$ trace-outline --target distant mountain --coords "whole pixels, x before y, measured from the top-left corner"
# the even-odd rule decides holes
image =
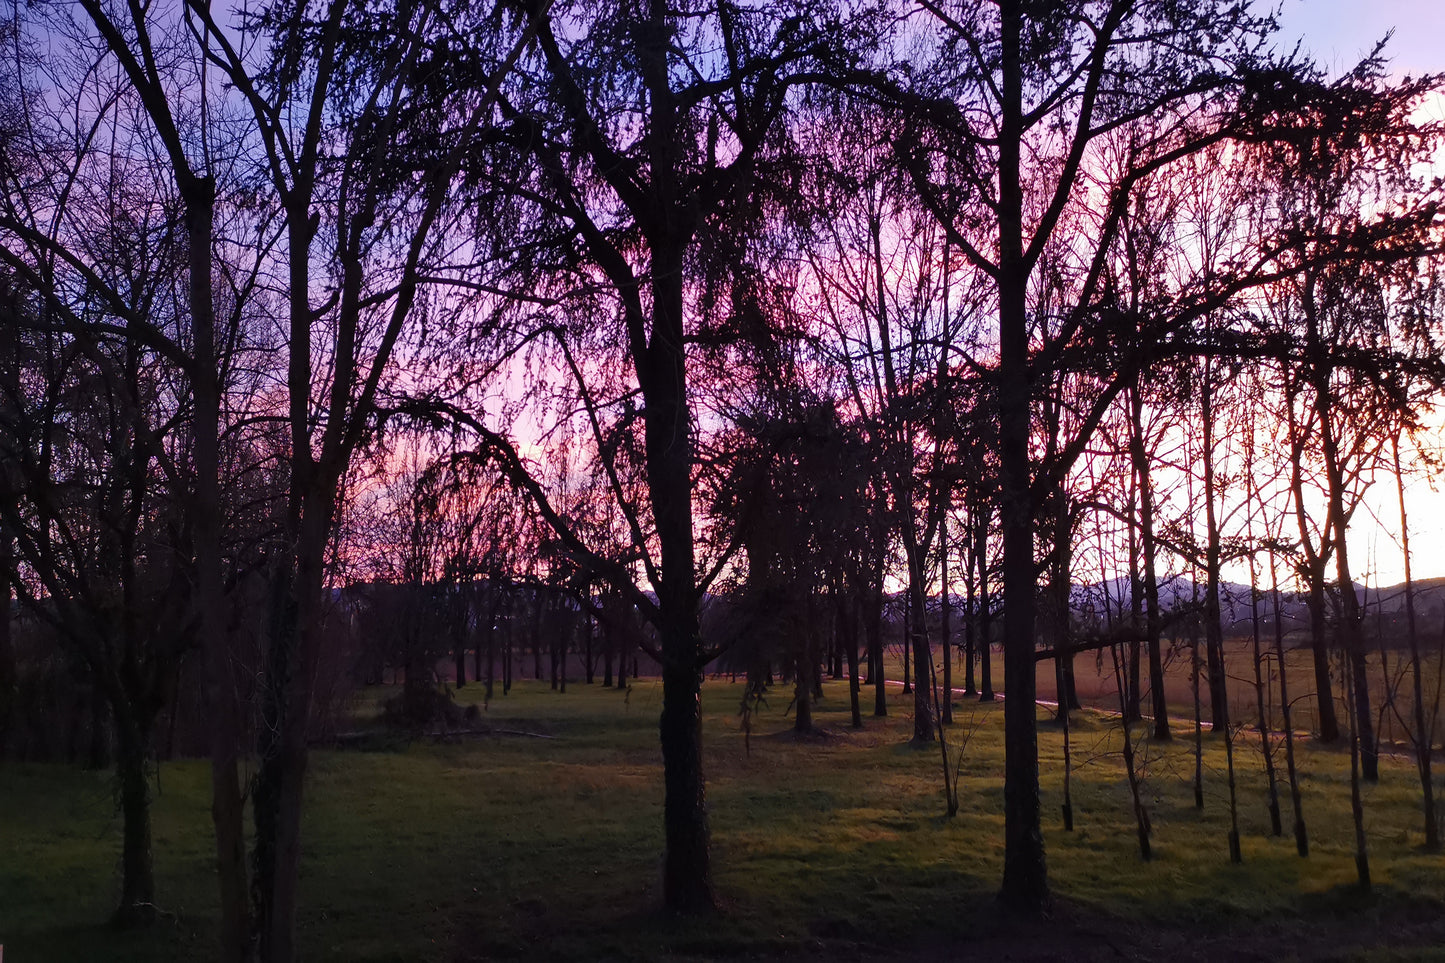
[[[1071,590],[1071,610],[1081,622],[1101,624],[1107,620],[1105,608],[1114,618],[1127,617],[1131,607],[1129,578],[1118,578],[1105,582],[1074,586]],[[1377,587],[1356,583],[1355,590],[1369,629],[1371,620],[1384,620],[1386,631],[1401,629],[1405,611],[1405,585]],[[1249,585],[1225,581],[1220,586],[1220,620],[1226,635],[1246,634],[1252,629],[1251,589]],[[1445,577],[1420,580],[1414,583],[1415,610],[1420,630],[1437,633],[1445,616]],[[1187,607],[1204,598],[1205,585],[1196,586],[1189,578],[1179,576],[1161,582],[1159,588],[1161,608],[1167,612]],[[1280,591],[1280,612],[1286,633],[1305,629],[1309,623],[1307,595],[1294,591]],[[1272,632],[1274,612],[1271,592],[1264,588],[1259,598],[1258,611],[1268,633]]]

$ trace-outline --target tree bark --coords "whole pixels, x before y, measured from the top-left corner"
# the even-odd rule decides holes
[[[10,750],[10,735],[14,724],[18,679],[13,642],[13,589],[8,577],[14,561],[14,534],[3,520],[4,512],[0,512],[0,579],[4,582],[0,595],[0,763],[4,762]],[[19,392],[20,341],[17,334],[19,322],[13,294],[7,282],[0,280],[0,429],[1,451],[17,450],[11,433]],[[0,497],[16,498],[16,478],[8,456],[0,456]]]
[[[1362,626],[1363,619],[1351,574],[1346,535],[1348,521],[1344,506],[1344,480],[1337,440],[1334,436],[1328,394],[1322,399],[1317,388],[1317,407],[1321,421],[1321,441],[1329,490],[1328,494],[1340,604],[1339,630],[1342,647],[1350,663],[1352,684],[1350,693],[1354,701],[1353,745],[1357,744],[1363,778],[1369,782],[1378,782],[1378,749],[1375,738]]]
[[[904,653],[907,660],[910,651],[913,660],[914,692],[914,722],[912,742],[917,745],[928,744],[934,741],[932,700],[929,680],[932,676],[932,662],[928,638],[926,614],[925,577],[922,547],[918,544],[911,520],[905,523],[905,550],[908,554],[910,574],[907,605],[911,614],[908,650]]]
[[[1338,742],[1341,735],[1333,697],[1333,687],[1330,674],[1325,608],[1325,569],[1329,547],[1328,527],[1317,548],[1312,541],[1308,513],[1304,498],[1302,461],[1305,445],[1305,431],[1295,413],[1293,392],[1288,389],[1286,399],[1291,451],[1291,488],[1303,559],[1302,567],[1307,584],[1311,647],[1315,682],[1315,698],[1320,742],[1327,744]]]
[[[991,601],[988,583],[987,546],[988,517],[985,513],[979,520],[975,529],[975,557],[978,567],[977,656],[979,660],[979,698],[981,702],[992,702],[995,698],[992,677],[992,620]]]
[[[945,494],[945,505],[940,517],[939,528],[940,566],[942,589],[940,599],[940,636],[943,670],[943,690],[941,694],[941,720],[944,725],[952,725],[952,714],[953,693],[952,682],[951,603],[948,557],[947,521],[948,511],[947,498]]]
[[[1202,464],[1204,487],[1206,534],[1204,623],[1206,661],[1210,694],[1210,720],[1214,731],[1219,732],[1229,724],[1227,681],[1224,658],[1219,595],[1220,589],[1221,539],[1216,510],[1216,481],[1214,467],[1213,387],[1212,358],[1206,356],[1202,390],[1202,417],[1203,431]]]
[[[999,433],[1004,569],[1004,667],[1007,690],[1005,705],[1005,848],[1001,900],[1012,910],[1041,913],[1050,902],[1040,811],[1034,646],[1035,564],[1033,546],[1032,474],[1028,452],[1031,418],[1031,392],[1026,299],[1029,272],[1023,256],[1023,203],[1021,157],[1023,134],[1021,39],[1024,16],[1020,0],[1000,0],[1002,97],[999,148],[999,223],[1000,253],[997,284],[999,296]]]
[[[858,654],[858,626],[857,595],[841,589],[836,594],[840,642],[844,648],[847,666],[850,700],[851,724],[854,729],[861,729],[863,725],[861,712],[859,663]]]
[[[115,924],[122,927],[146,924],[156,919],[149,785],[147,767],[149,744],[149,729],[127,713],[117,712],[117,765],[123,821],[122,888],[120,904],[113,918]]]
[[[1292,706],[1289,694],[1283,623],[1275,555],[1272,549],[1270,555],[1271,595],[1274,620],[1274,648],[1279,670],[1282,720],[1284,727],[1287,777],[1289,783],[1293,813],[1293,828],[1298,854],[1302,858],[1308,856],[1309,847],[1307,829],[1303,815],[1301,794],[1295,760]]]
[[[202,649],[206,660],[206,687],[210,718],[211,806],[221,906],[221,959],[226,963],[238,963],[250,956],[250,910],[245,852],[244,800],[238,772],[241,731],[230,636],[226,622],[223,590],[219,445],[220,391],[212,293],[214,183],[209,178],[185,184],[189,236],[190,305],[193,333],[193,392],[196,414],[193,438],[196,473],[195,513],[196,579],[195,603]]]
[[[1424,821],[1424,848],[1429,852],[1438,852],[1441,847],[1431,768],[1433,741],[1432,727],[1428,724],[1425,708],[1422,657],[1419,644],[1407,509],[1397,434],[1393,440],[1393,456],[1401,525],[1401,538],[1404,563],[1407,641],[1410,653],[1413,691],[1413,721],[1417,768],[1422,788],[1422,813]]]
[[[1143,555],[1144,598],[1153,720],[1153,738],[1166,742],[1171,739],[1162,662],[1162,636],[1157,574],[1157,547],[1154,529],[1154,500],[1149,458],[1144,444],[1141,396],[1136,386],[1130,397],[1131,424],[1130,449],[1140,493],[1140,532]]]

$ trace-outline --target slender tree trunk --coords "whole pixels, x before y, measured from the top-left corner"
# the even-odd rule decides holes
[[[1150,463],[1144,443],[1142,420],[1142,398],[1136,387],[1131,393],[1131,420],[1130,449],[1140,493],[1140,530],[1143,558],[1144,600],[1146,611],[1146,627],[1153,720],[1153,738],[1166,742],[1171,739],[1163,667],[1160,608],[1157,575],[1157,547],[1154,528],[1154,499]]]
[[[1071,791],[1072,767],[1070,708],[1061,701],[1060,706],[1060,714],[1063,748],[1063,794],[1062,813],[1065,832],[1072,832],[1074,823]]]
[[[858,613],[856,609],[857,601],[855,595],[840,591],[837,600],[841,630],[840,634],[846,657],[850,697],[851,724],[854,729],[861,729],[863,725],[861,712],[859,663],[858,654]]]
[[[976,548],[975,555],[979,567],[978,582],[978,627],[977,646],[980,674],[980,702],[992,702],[996,698],[992,681],[992,617],[987,565],[987,539],[988,519],[985,515],[980,521],[975,531]]]
[[[949,577],[947,527],[948,507],[946,503],[939,522],[940,569],[942,586],[940,620],[940,635],[943,669],[943,691],[941,695],[941,720],[944,725],[952,724],[952,709],[953,695],[952,682],[951,593]]]
[[[505,695],[512,690],[512,647],[516,633],[516,624],[513,619],[514,611],[514,603],[510,592],[504,604],[504,611],[507,617],[507,627],[506,632],[501,633],[501,694]]]
[[[1140,555],[1136,522],[1132,510],[1129,525],[1130,601],[1130,626],[1132,634],[1142,634],[1144,628],[1144,604],[1142,578],[1140,571]],[[1125,703],[1124,708],[1126,722],[1142,721],[1141,664],[1140,645],[1136,638],[1127,643],[1126,650]]]
[[[966,531],[964,541],[969,546],[964,557],[965,571],[964,656],[965,683],[964,692],[965,696],[977,696],[977,689],[975,671],[975,655],[977,648],[976,636],[977,618],[975,607],[976,603],[972,541],[970,533]]]
[[[1228,843],[1231,862],[1237,864],[1242,862],[1242,851],[1238,820],[1238,808],[1236,778],[1234,762],[1234,729],[1227,724],[1223,732],[1226,751],[1226,765],[1230,812],[1230,830],[1228,836]]]
[[[1293,812],[1293,829],[1299,856],[1307,857],[1309,852],[1308,835],[1302,809],[1302,802],[1295,757],[1292,712],[1292,705],[1289,694],[1285,656],[1283,619],[1281,610],[1275,554],[1271,549],[1270,557],[1271,591],[1274,620],[1274,639],[1276,659],[1279,667],[1281,706],[1286,755],[1286,766]]]
[[[491,651],[491,581],[488,577],[486,588],[481,587],[481,582],[473,585],[473,601],[478,614],[471,638],[471,673],[477,682],[487,682],[487,700],[491,701],[491,665],[481,669],[483,662],[482,653]]]
[[[554,642],[557,682],[558,692],[565,695],[567,687],[567,667],[569,654],[576,628],[576,622],[569,608],[564,607],[559,610],[561,625],[558,631],[558,637]]]
[[[1361,783],[1361,752],[1358,721],[1355,717],[1358,702],[1347,704],[1347,715],[1350,723],[1351,809],[1354,837],[1358,884],[1363,893],[1369,894],[1372,889]],[[1347,691],[1360,685],[1360,680],[1354,676],[1353,669],[1347,663],[1346,678]]]
[[[911,672],[913,627],[912,629],[913,613],[911,590],[906,597],[903,615],[902,650],[903,674],[903,681],[902,692],[907,695],[914,693]]]
[[[513,586],[507,585],[507,591],[500,604],[505,618],[505,629],[502,635],[502,651],[501,655],[503,684],[502,691],[504,696],[509,694],[513,679],[513,651],[515,623],[514,619],[515,611],[513,593]]]
[[[1118,644],[1110,646],[1110,652],[1113,660],[1121,713],[1120,720],[1123,753],[1127,780],[1131,795],[1132,807],[1136,822],[1136,834],[1142,860],[1149,861],[1152,857],[1150,818],[1143,800],[1135,753],[1133,738],[1129,728],[1130,721],[1127,715],[1128,702],[1127,659],[1121,656]]]
[[[1259,610],[1259,594],[1254,559],[1252,555],[1250,561],[1251,585],[1251,608],[1253,660],[1257,709],[1257,721],[1256,726],[1267,775],[1267,801],[1272,836],[1281,836],[1283,832],[1276,769],[1274,760],[1270,721],[1266,709],[1266,690],[1261,643],[1261,618]]]
[[[912,614],[909,644],[914,666],[914,724],[913,743],[919,745],[934,742],[933,709],[931,695],[932,661],[927,629],[925,584],[926,578],[922,548],[912,535],[912,521],[905,524],[905,547],[910,556],[910,577],[908,591],[908,607]]]
[[[563,631],[561,626],[562,614],[555,597],[549,605],[553,616],[552,623],[549,627],[548,652],[549,658],[550,686],[553,691],[559,691],[561,684],[559,673],[560,653],[563,649],[562,639]]]
[[[583,651],[585,680],[587,685],[593,685],[595,681],[595,656],[594,652],[595,618],[585,613],[582,618],[582,624],[584,631],[584,647]]]
[[[1050,568],[1049,592],[1052,628],[1057,653],[1055,660],[1056,688],[1058,695],[1059,717],[1066,728],[1068,711],[1079,708],[1074,676],[1074,655],[1070,639],[1070,606],[1073,526],[1067,493],[1061,483],[1054,491],[1055,508],[1053,522],[1053,559]]]
[[[1194,773],[1193,784],[1195,807],[1201,811],[1204,807],[1203,776],[1202,756],[1203,752],[1203,736],[1201,690],[1201,672],[1202,662],[1199,651],[1200,634],[1199,630],[1198,597],[1198,587],[1196,582],[1191,589],[1193,600],[1189,636],[1191,668],[1191,686],[1193,699],[1194,721]]]
[[[478,659],[481,659],[483,640],[485,645],[485,704],[489,705],[495,694],[496,670],[496,650],[497,624],[501,611],[501,596],[493,579],[489,577],[483,616],[485,622],[480,628],[480,636],[478,640]],[[481,672],[480,664],[477,671]]]
[[[542,661],[542,626],[544,610],[544,601],[540,587],[533,586],[533,604],[530,612],[531,616],[530,627],[530,642],[533,659],[534,680],[539,681],[543,678]]]
[[[613,688],[613,656],[616,645],[615,637],[617,633],[606,614],[606,600],[604,596],[604,619],[601,627],[603,635],[603,649],[602,653],[603,665],[603,679],[602,684],[604,688]]]
[[[1204,614],[1205,645],[1210,695],[1210,719],[1215,732],[1225,731],[1229,724],[1229,712],[1226,671],[1224,657],[1219,594],[1220,590],[1221,539],[1216,510],[1216,479],[1214,469],[1214,448],[1212,359],[1206,356],[1202,392],[1202,419],[1204,436],[1202,452],[1206,529],[1206,590]]]
[[[883,615],[881,557],[875,565],[875,572],[867,591],[867,610],[865,614],[865,626],[874,692],[874,718],[887,717],[886,676],[882,619]]]
[[[1441,849],[1431,768],[1433,740],[1432,728],[1427,722],[1423,681],[1423,669],[1418,634],[1408,521],[1399,447],[1399,434],[1394,437],[1392,449],[1401,524],[1401,534],[1405,581],[1405,601],[1407,640],[1410,654],[1413,691],[1413,718],[1417,768],[1422,788],[1422,813],[1424,821],[1424,847],[1429,852],[1437,852]]]

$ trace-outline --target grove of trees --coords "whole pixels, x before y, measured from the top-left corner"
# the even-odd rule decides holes
[[[91,765],[115,767],[125,836],[118,924],[156,918],[149,812],[152,767],[189,718],[210,761],[224,960],[292,960],[308,749],[330,721],[340,679],[406,678],[396,717],[418,727],[452,723],[436,671],[501,700],[515,675],[622,686],[642,667],[661,675],[665,907],[689,915],[715,907],[700,690],[709,670],[745,675],[751,694],[788,679],[800,731],[824,674],[849,680],[855,727],[897,667],[913,697],[913,744],[937,747],[955,810],[949,739],[955,696],[1006,700],[1002,902],[1028,914],[1050,905],[1040,794],[1038,671],[1055,680],[1060,723],[1078,703],[1076,659],[1114,660],[1118,710],[1161,740],[1211,728],[1230,740],[1251,725],[1269,767],[1275,832],[1288,798],[1301,855],[1309,848],[1292,755],[1298,726],[1357,757],[1354,822],[1363,841],[1360,782],[1378,779],[1382,724],[1400,730],[1418,764],[1426,847],[1440,847],[1433,781],[1444,610],[1411,577],[1410,492],[1436,468],[1442,315],[1438,97],[1445,79],[1392,74],[1385,46],[1339,74],[1282,42],[1268,6],[1230,0],[869,0],[865,2],[289,0],[220,8],[211,1],[11,3],[0,29],[0,568],[10,601],[0,621],[0,759],[66,756],[42,731],[69,718],[89,736]],[[1349,535],[1372,524],[1396,539],[1406,560],[1402,610],[1386,624],[1376,564]],[[1164,676],[1188,659],[1195,718],[1171,720]],[[1225,670],[1232,637],[1251,641],[1246,713]],[[1396,517],[1365,518],[1370,486],[1397,493]],[[1286,637],[1311,655],[1311,675],[1285,678]],[[1149,822],[1124,740],[1145,859]]]

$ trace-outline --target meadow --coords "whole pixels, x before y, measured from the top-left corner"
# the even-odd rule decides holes
[[[563,695],[526,680],[482,711],[475,733],[409,739],[374,728],[347,748],[317,749],[311,758],[304,834],[299,945],[307,960],[656,959],[915,959],[979,957],[1026,959],[1445,958],[1445,856],[1422,852],[1417,782],[1409,758],[1384,759],[1381,783],[1365,792],[1374,891],[1367,897],[1355,885],[1347,754],[1302,741],[1299,755],[1311,856],[1298,858],[1286,816],[1284,837],[1270,838],[1260,754],[1242,737],[1236,749],[1243,863],[1228,861],[1228,802],[1222,737],[1206,736],[1206,806],[1194,807],[1192,736],[1182,724],[1173,743],[1140,743],[1154,843],[1153,860],[1140,860],[1121,757],[1121,727],[1107,712],[1076,712],[1072,728],[1074,832],[1062,828],[1062,732],[1049,721],[1040,724],[1045,835],[1056,903],[1046,924],[1000,915],[993,897],[1002,871],[1002,704],[957,700],[948,749],[961,766],[959,814],[946,818],[938,747],[909,747],[911,699],[895,691],[889,717],[849,729],[846,684],[827,683],[814,736],[794,736],[784,686],[770,692],[745,739],[739,714],[742,686],[714,678],[704,684],[705,738],[719,912],[700,920],[672,919],[657,910],[662,790],[656,731],[661,687],[644,678],[624,692],[575,684]],[[118,892],[119,823],[110,774],[53,765],[7,765],[0,773],[0,940],[8,960],[188,960],[214,957],[216,902],[205,761],[163,762],[157,772],[154,849],[163,923],[142,932],[115,932],[104,924]],[[361,693],[352,711],[365,726],[389,692],[382,686]],[[482,695],[475,684],[457,692],[462,704]]]

